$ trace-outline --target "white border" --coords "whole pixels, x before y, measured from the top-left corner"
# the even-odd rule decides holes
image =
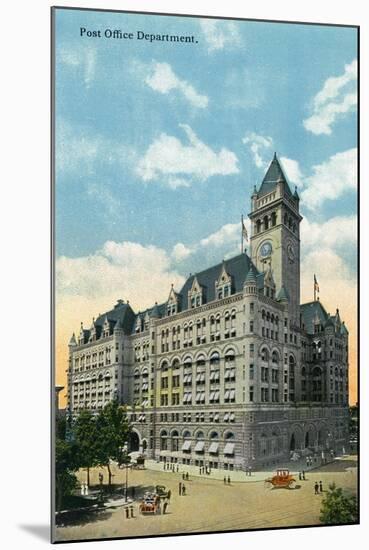
[[[2,526],[0,537],[4,547],[37,548],[47,543],[47,526],[49,522],[49,233],[49,31],[50,25],[49,0],[20,0],[2,4],[1,47],[1,81],[2,107],[1,128],[3,135],[1,213],[3,296],[1,303],[3,356],[1,363],[2,375],[1,402],[3,406],[1,438],[2,448],[1,488]],[[361,204],[368,205],[368,162],[364,153],[368,148],[368,52],[369,20],[365,12],[365,3],[359,0],[342,3],[313,0],[297,2],[293,0],[259,0],[253,3],[230,0],[216,4],[202,0],[157,0],[95,1],[77,0],[73,2],[59,2],[58,5],[193,14],[352,24],[361,24],[361,69],[362,171]],[[206,544],[220,546],[228,543],[238,548],[256,544],[260,547],[309,549],[329,544],[338,549],[358,544],[368,533],[367,526],[236,533],[230,534],[104,542],[104,548],[124,545],[133,550],[146,547],[168,549],[175,544],[178,549],[200,548]],[[362,325],[361,389],[368,386],[367,364],[368,342]],[[362,313],[366,310],[368,294],[366,288],[367,261],[365,247],[362,256]],[[362,429],[362,487],[369,487],[365,465],[368,455],[368,442]],[[362,522],[368,517],[368,493],[361,490]],[[362,426],[367,426],[369,397],[364,396],[362,404]],[[99,543],[83,543],[86,550]],[[362,240],[366,239],[363,219],[362,224]]]

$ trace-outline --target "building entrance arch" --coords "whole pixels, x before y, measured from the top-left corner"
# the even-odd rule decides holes
[[[140,438],[139,434],[135,431],[133,431],[130,433],[129,440],[129,450],[130,452],[134,452],[139,451],[140,447]]]

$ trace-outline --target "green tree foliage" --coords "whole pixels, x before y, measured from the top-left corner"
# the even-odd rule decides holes
[[[97,465],[98,461],[96,457],[96,420],[89,410],[85,410],[79,414],[73,426],[73,430],[74,440],[78,449],[80,466],[87,469],[87,482],[90,486],[90,479],[89,472],[90,468]]]
[[[345,495],[342,488],[338,488],[333,484],[329,486],[327,494],[322,502],[320,521],[324,524],[331,525],[355,523],[358,521],[358,515],[357,502],[355,497]]]
[[[80,466],[78,447],[75,442],[66,441],[65,437],[66,431],[66,423],[64,419],[57,418],[56,425],[55,452],[55,478],[56,500],[56,509],[57,511],[61,510],[63,498],[66,496],[71,494],[75,488],[77,483],[77,479],[74,472],[78,470]]]
[[[98,465],[107,467],[109,478],[109,485],[111,485],[112,477],[110,466],[110,461],[116,461],[119,465],[128,462],[129,458],[123,448],[127,442],[130,431],[130,427],[128,421],[126,411],[119,405],[116,400],[107,404],[99,414],[96,419],[96,425],[95,456]]]

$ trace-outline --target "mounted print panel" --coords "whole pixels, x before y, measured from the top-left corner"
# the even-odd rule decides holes
[[[256,530],[358,523],[357,268],[358,27],[350,26],[61,8],[52,8],[54,299],[52,490],[53,542]]]

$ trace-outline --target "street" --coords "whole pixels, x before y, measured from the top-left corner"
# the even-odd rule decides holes
[[[325,493],[314,495],[314,483],[322,481],[324,491],[333,482],[355,495],[357,482],[356,456],[350,456],[308,472],[304,481],[297,480],[295,489],[271,489],[262,482],[271,472],[259,472],[249,478],[245,476],[243,481],[231,481],[230,485],[224,484],[223,479],[215,479],[191,475],[189,481],[182,481],[182,474],[159,470],[133,470],[129,472],[129,487],[135,486],[134,518],[126,519],[124,508],[123,495],[115,508],[110,508],[78,519],[67,526],[56,528],[57,541],[111,537],[145,536],[173,533],[203,532],[305,525],[318,525],[321,503]],[[138,501],[145,491],[154,489],[157,484],[164,485],[171,490],[171,498],[165,515],[145,516],[140,515],[138,509]],[[125,479],[125,471],[114,468],[113,484],[124,485]],[[105,484],[107,480],[106,470],[96,469],[91,472],[91,485],[98,485],[98,473],[103,471]],[[178,490],[179,481],[186,485],[186,496],[179,496]],[[78,474],[81,481],[85,479],[85,471]]]

